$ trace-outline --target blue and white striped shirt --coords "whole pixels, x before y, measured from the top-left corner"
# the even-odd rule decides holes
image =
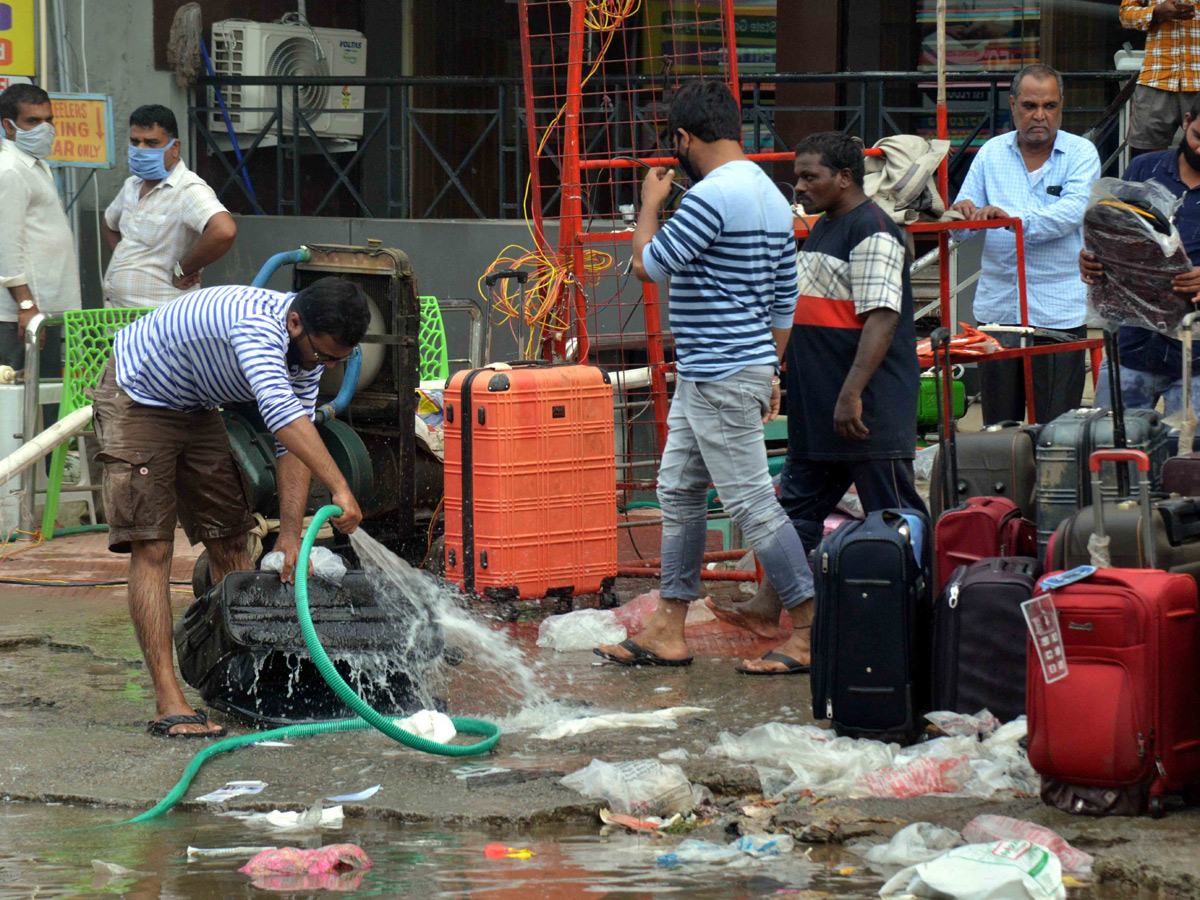
[[[675,340],[677,376],[689,380],[719,380],[751,365],[775,365],[777,356],[771,328],[791,328],[798,292],[793,213],[776,185],[754,162],[738,160],[714,169],[684,195],[679,207],[644,250],[643,263],[647,273],[656,283],[670,278],[669,308],[670,326]]]
[[[285,321],[293,295],[243,285],[207,288],[184,295],[122,329],[116,336],[114,350],[118,385],[139,404],[188,412],[217,408],[224,403],[255,402],[268,428],[273,434],[304,415],[312,419],[323,366],[309,371],[288,365],[287,356],[290,340]]]
[[[1029,325],[1051,328],[1071,328],[1083,325],[1086,315],[1086,287],[1079,277],[1078,258],[1082,245],[1082,222],[1092,184],[1100,173],[1098,153],[1090,141],[1059,129],[1050,157],[1036,174],[1028,172],[1013,131],[988,140],[978,151],[956,200],[970,199],[977,207],[996,206],[1023,222]],[[982,261],[973,310],[979,324],[1020,324],[1015,234],[1006,229],[986,230]],[[973,232],[959,232],[959,236],[969,236]]]

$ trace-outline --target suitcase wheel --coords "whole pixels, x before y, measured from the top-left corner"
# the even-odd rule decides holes
[[[1149,803],[1149,810],[1150,816],[1154,819],[1162,819],[1165,815],[1165,810],[1163,802],[1163,798],[1161,795],[1151,796]]]

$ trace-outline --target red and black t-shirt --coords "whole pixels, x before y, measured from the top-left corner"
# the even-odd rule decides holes
[[[797,255],[799,295],[787,354],[789,449],[791,456],[816,460],[913,458],[915,451],[919,368],[916,355],[912,295],[903,234],[873,201],[867,201],[839,218],[820,217]],[[863,422],[871,433],[866,440],[851,442],[839,438],[833,428],[833,413],[839,393],[855,358],[866,315],[877,308],[898,311],[900,321],[891,347],[862,394]]]

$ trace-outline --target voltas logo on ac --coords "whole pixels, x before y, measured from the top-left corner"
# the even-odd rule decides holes
[[[361,50],[363,45],[361,41],[343,40],[339,42],[339,47],[343,49],[350,49]]]

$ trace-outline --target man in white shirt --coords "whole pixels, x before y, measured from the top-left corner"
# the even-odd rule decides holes
[[[130,115],[129,163],[132,174],[106,211],[100,230],[112,255],[104,283],[105,305],[111,307],[158,307],[199,286],[203,268],[219,259],[232,247],[237,231],[235,222],[208,184],[182,162],[175,115],[167,106],[145,104]]]
[[[1078,276],[1078,258],[1082,245],[1082,221],[1091,188],[1101,169],[1097,151],[1090,141],[1062,130],[1063,106],[1061,75],[1049,66],[1034,63],[1015,74],[1010,87],[1010,106],[1015,130],[989,139],[977,153],[953,207],[969,220],[1020,217],[1023,226],[1029,325],[1067,333],[1077,340],[1086,337],[1086,291]],[[979,280],[974,299],[974,315],[980,324],[1020,325],[1015,235],[1005,228],[986,231]],[[1038,422],[1046,422],[1079,405],[1085,379],[1083,351],[1034,356],[1034,405]],[[984,424],[1024,419],[1026,400],[1021,361],[1005,360],[979,365]],[[1015,346],[1020,337],[1010,332],[998,336],[1003,346]],[[1039,337],[1034,343],[1051,343]]]
[[[51,314],[81,308],[80,282],[74,238],[46,158],[52,153],[55,137],[52,106],[46,91],[33,85],[17,84],[0,93],[0,122],[6,139],[0,149],[0,280],[0,363],[20,369],[24,366],[24,332],[29,321],[40,312]],[[62,367],[61,340],[47,340],[41,356],[41,375],[48,377],[59,377]]]

